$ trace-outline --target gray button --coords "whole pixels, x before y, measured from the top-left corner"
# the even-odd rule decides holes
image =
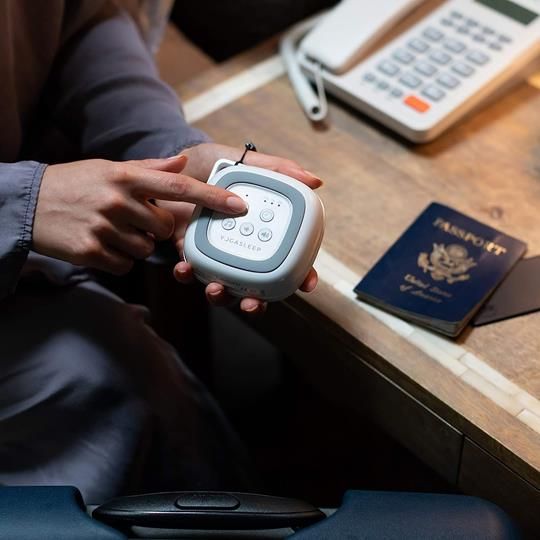
[[[425,42],[419,39],[413,39],[408,43],[409,47],[416,51],[421,53],[426,51],[429,49],[429,45]]]
[[[451,26],[453,25],[453,21],[451,19],[447,18],[444,18],[440,21],[442,25],[447,26]]]
[[[466,26],[461,26],[457,28],[457,32],[463,34],[468,34],[469,32],[469,28]]]
[[[444,42],[444,46],[446,49],[451,51],[455,53],[459,53],[463,51],[465,49],[465,45],[461,42],[457,40],[451,39],[449,39]]]
[[[483,27],[482,30],[484,34],[489,35],[490,35],[494,34],[494,30],[492,28],[488,27]]]
[[[486,39],[483,35],[479,34],[477,34],[473,36],[473,40],[481,43],[486,41]]]
[[[457,63],[452,66],[452,70],[460,75],[467,77],[468,76],[472,75],[474,72],[474,68],[464,63],[460,62],[458,63]]]
[[[410,88],[414,88],[418,87],[421,83],[421,79],[411,74],[405,74],[399,79],[401,83],[402,83]]]
[[[451,14],[451,16],[457,19],[462,19],[463,17],[464,16],[460,13],[456,11],[452,11]]]
[[[385,90],[389,88],[389,84],[385,81],[380,81],[377,85],[378,88],[382,90]]]
[[[222,228],[226,230],[231,230],[235,227],[236,223],[235,219],[231,218],[226,218],[222,220]]]
[[[438,101],[444,97],[445,96],[445,92],[436,86],[432,85],[428,85],[422,92],[422,94],[434,101]]]
[[[440,41],[444,36],[444,34],[435,28],[431,27],[430,27],[425,30],[424,29],[423,35],[427,38],[433,41]]]
[[[499,43],[493,42],[489,44],[489,47],[490,49],[499,51],[502,50],[502,46]]]
[[[415,66],[415,70],[422,74],[426,76],[432,76],[437,70],[434,66],[426,62],[420,61],[422,62],[418,62]]]
[[[274,213],[272,209],[263,209],[260,213],[260,219],[264,222],[268,222],[272,221],[274,217]]]
[[[435,51],[430,54],[430,59],[436,62],[441,65],[445,65],[446,64],[451,60],[451,56],[448,54],[442,51]]]
[[[469,27],[474,27],[478,26],[478,22],[472,19],[468,19],[467,18],[466,23]]]
[[[266,228],[259,230],[258,237],[260,241],[265,242],[269,241],[272,237],[272,233],[270,229]]]
[[[392,76],[396,75],[399,71],[399,67],[395,64],[391,62],[387,61],[383,61],[383,62],[379,64],[378,68],[381,72],[386,74],[387,75]]]
[[[449,89],[452,89],[458,86],[460,83],[459,79],[448,74],[442,74],[437,78],[437,82]]]
[[[240,231],[242,235],[247,236],[251,235],[254,231],[254,227],[252,223],[247,222],[240,224]]]
[[[499,40],[504,43],[509,43],[513,40],[508,36],[504,35],[500,34],[502,35],[499,35]]]
[[[391,95],[394,97],[400,97],[403,95],[403,91],[398,88],[393,88],[391,91]]]
[[[363,79],[368,82],[373,82],[377,79],[376,78],[372,73],[366,73],[365,75],[364,73]]]
[[[226,493],[207,493],[185,492],[175,501],[175,505],[179,508],[183,509],[200,510],[216,510],[227,511],[234,510],[240,506],[240,501],[235,497]]]
[[[409,64],[413,61],[415,57],[412,54],[405,50],[399,50],[394,53],[393,57],[400,62],[404,64]]]
[[[469,60],[478,65],[483,65],[489,60],[489,56],[479,51],[472,51],[465,57]]]

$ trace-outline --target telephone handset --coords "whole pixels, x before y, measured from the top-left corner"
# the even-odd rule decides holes
[[[322,88],[414,142],[426,142],[436,137],[482,101],[505,85],[540,55],[540,0],[447,0],[431,11],[408,29],[367,57],[358,61],[397,21],[426,0],[379,0],[372,2],[357,0],[343,0],[329,14],[318,18],[295,52],[295,64],[310,78],[316,80],[320,95]],[[294,68],[290,59],[284,56],[290,75]],[[290,33],[299,39],[298,31]]]
[[[424,0],[379,0],[367,3],[360,0],[344,0],[328,13],[301,42],[300,49],[307,58],[319,62],[328,70],[334,73],[342,73],[350,68],[356,63],[360,56],[397,22],[410,11]]]

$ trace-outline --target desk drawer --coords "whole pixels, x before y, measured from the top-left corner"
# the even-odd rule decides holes
[[[257,329],[290,356],[292,361],[299,366],[305,378],[328,399],[364,415],[403,445],[450,483],[456,485],[463,437],[461,433],[418,401],[340,342],[321,324],[313,323],[289,305],[281,303],[272,306],[263,321],[252,323]]]

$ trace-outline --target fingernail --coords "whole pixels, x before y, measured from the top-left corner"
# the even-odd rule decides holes
[[[236,197],[229,197],[226,199],[226,203],[228,207],[229,208],[233,211],[237,213],[245,212],[247,210],[247,206],[245,202],[239,197],[234,196]]]
[[[181,154],[179,154],[165,158],[168,160],[174,160],[179,159],[183,157],[188,157],[186,156],[180,153]]]
[[[312,177],[312,178],[320,183],[321,186],[323,183],[322,179],[313,173],[309,171],[304,169],[303,172],[308,175]]]
[[[257,302],[247,302],[247,300],[244,304],[244,310],[248,312],[254,312],[258,310],[259,308],[259,303]]]

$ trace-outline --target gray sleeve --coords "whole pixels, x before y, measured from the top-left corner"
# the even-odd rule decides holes
[[[21,269],[27,257],[31,243],[33,222],[40,184],[46,165],[31,161],[24,161],[16,163],[0,163],[0,300],[15,290]]]
[[[132,20],[125,14],[121,12],[111,17],[100,21],[66,43],[54,69],[49,100],[55,122],[81,149],[84,157],[99,157],[116,160],[171,156],[185,148],[209,140],[204,133],[188,125],[183,117],[179,101],[175,93],[164,83],[160,81],[153,59],[144,44]]]

